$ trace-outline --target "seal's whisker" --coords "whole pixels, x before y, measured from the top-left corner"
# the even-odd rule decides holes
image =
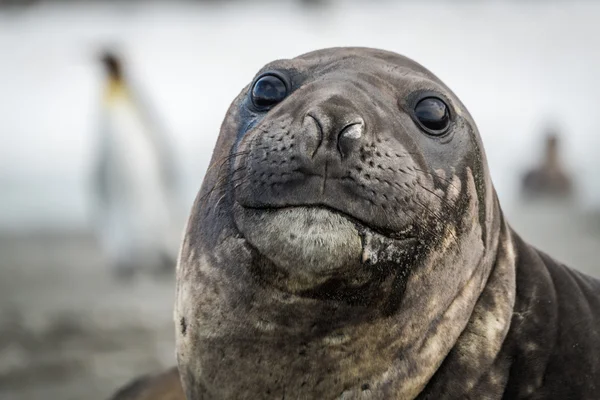
[[[416,204],[424,208],[428,213],[429,214],[437,218],[439,222],[445,222],[445,218],[438,212],[433,210],[425,203],[419,200],[418,196],[414,196],[413,200]],[[423,187],[423,186],[419,184],[419,187]]]
[[[436,197],[441,201],[442,206],[446,207],[448,209],[453,212],[457,210],[455,205],[450,203],[443,197],[426,187],[417,180],[417,184],[423,189],[427,191]],[[416,168],[414,168],[414,170],[429,175],[433,177],[433,174],[421,170]],[[454,185],[450,183],[450,184],[458,190],[455,185]],[[419,176],[416,173],[415,176]]]
[[[216,190],[222,186],[226,186],[227,182],[238,172],[246,168],[245,166],[241,166],[226,174],[225,176],[221,176],[213,186],[199,201],[202,202],[208,197]],[[244,151],[231,154],[214,163],[209,166],[209,169],[213,167],[218,163],[220,164],[216,175],[220,175],[223,166],[229,161],[239,156],[244,155],[249,153],[248,151]]]
[[[218,208],[219,205],[221,201],[225,198],[226,194],[227,193],[223,193],[215,203],[215,204],[214,208]]]
[[[210,190],[199,199],[199,202],[203,202],[214,193],[216,193],[218,190],[226,188],[228,184],[232,184],[240,181],[244,179],[244,177],[233,178],[233,172],[224,176],[220,177]],[[235,172],[240,172],[237,170],[235,170]]]
[[[414,200],[416,204],[424,210],[426,214],[433,218],[437,222],[442,226],[447,226],[447,219],[437,212],[431,209],[427,204],[422,202],[415,198]],[[437,232],[428,226],[430,224],[424,223],[419,227],[427,233],[435,237],[439,237],[441,232]],[[450,235],[452,239],[455,243],[458,243],[458,239],[455,234],[450,231],[446,229],[446,230]]]
[[[438,175],[436,175],[430,172],[413,167],[414,171],[418,171],[424,174],[432,176],[435,179],[439,179],[447,183],[448,183],[448,185],[458,190],[460,190],[459,188],[454,185],[450,179],[442,177]]]
[[[224,165],[224,164],[233,159],[239,156],[241,156],[246,155],[250,153],[250,151],[239,151],[241,152],[237,152],[233,153],[221,158],[221,159],[217,160],[209,165],[206,172],[207,174],[213,168],[218,165],[219,167],[219,172]]]
[[[441,201],[442,205],[447,205],[451,210],[454,209],[454,205],[448,204],[444,198],[430,189],[419,183],[418,182],[419,187],[430,193],[436,197]]]

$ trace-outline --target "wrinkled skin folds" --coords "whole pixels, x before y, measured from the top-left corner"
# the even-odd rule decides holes
[[[533,399],[600,399],[599,283],[560,264],[523,242],[505,222],[492,184],[478,130],[464,105],[437,77],[414,61],[390,52],[365,48],[332,48],[268,63],[234,101],[224,119],[211,163],[191,213],[179,257],[175,311],[178,367],[187,399]],[[414,116],[415,104],[432,96],[447,106],[448,129],[428,133]],[[277,92],[267,93],[258,107],[252,100],[252,82],[266,74],[279,77]]]

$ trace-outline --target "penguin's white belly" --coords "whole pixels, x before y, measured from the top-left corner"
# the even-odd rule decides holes
[[[157,252],[166,251],[171,222],[167,189],[161,173],[159,154],[156,150],[146,130],[150,128],[146,126],[133,105],[126,98],[112,99],[108,106],[107,115],[108,152],[107,157],[107,196],[104,231],[105,241],[113,258],[117,258],[124,262],[141,263],[154,262]]]

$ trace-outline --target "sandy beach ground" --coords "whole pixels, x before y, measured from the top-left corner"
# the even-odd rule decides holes
[[[51,399],[106,399],[115,389],[137,375],[158,370],[174,364],[174,336],[172,320],[172,307],[174,295],[174,280],[172,276],[142,276],[129,282],[117,281],[108,271],[92,236],[84,232],[52,233],[31,235],[0,235],[0,400]]]
[[[109,273],[92,236],[85,232],[49,232],[32,235],[0,234],[0,399],[22,400],[43,399],[106,399],[120,386],[140,374],[160,370],[174,363],[174,330],[172,322],[172,308],[174,293],[174,277],[144,275],[128,282],[118,281]],[[600,219],[578,214],[573,208],[549,203],[521,204],[507,212],[511,224],[525,238],[565,262],[589,274],[600,276]]]

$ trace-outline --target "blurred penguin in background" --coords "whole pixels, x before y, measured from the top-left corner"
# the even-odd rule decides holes
[[[95,215],[98,238],[106,257],[119,276],[131,276],[139,270],[169,271],[174,269],[180,233],[175,228],[175,210],[177,187],[175,160],[167,137],[156,119],[156,115],[149,107],[144,96],[134,89],[124,75],[123,64],[116,54],[107,52],[102,55],[101,61],[105,72],[104,88],[99,135],[99,148],[94,181],[97,207]]]
[[[571,197],[573,193],[573,186],[572,181],[562,164],[560,156],[559,135],[553,128],[546,133],[542,160],[539,166],[527,172],[524,176],[522,182],[522,189],[523,195],[527,198],[559,198],[563,199]]]

